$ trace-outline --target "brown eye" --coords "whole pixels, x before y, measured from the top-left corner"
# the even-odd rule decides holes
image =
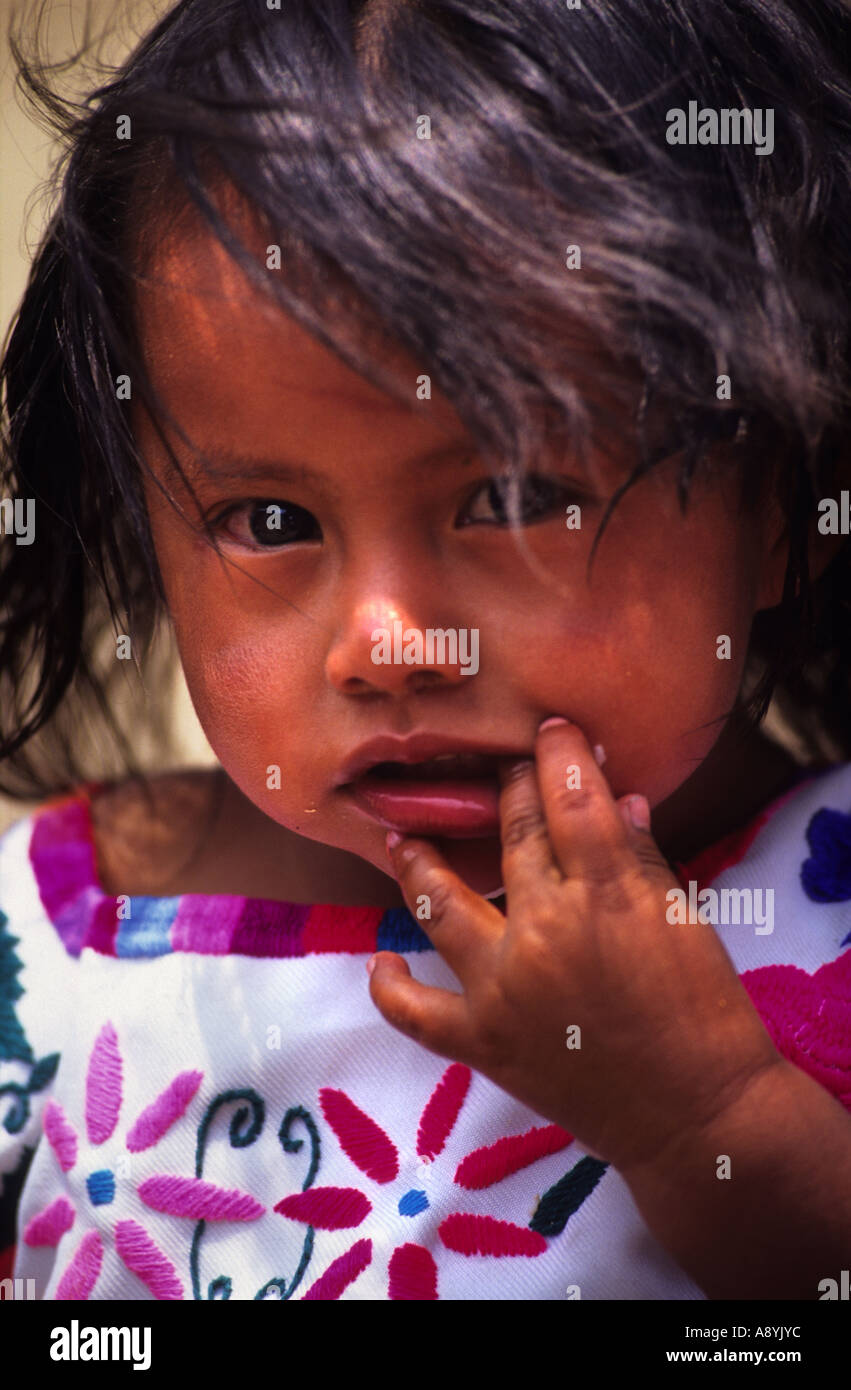
[[[321,539],[321,530],[313,514],[298,505],[278,500],[263,500],[259,499],[230,509],[216,524],[230,538],[251,548],[277,549],[298,541]]]
[[[566,495],[573,501],[578,501],[575,490],[570,490],[558,480],[547,476],[531,474],[522,480],[517,495],[517,508],[521,523],[527,525],[548,516],[563,506]],[[490,479],[476,495],[476,499],[483,498],[483,503],[476,502],[468,508],[466,516],[460,523],[465,526],[477,524],[510,525],[508,508],[511,495],[511,478]],[[473,516],[474,508],[483,506],[485,511]]]

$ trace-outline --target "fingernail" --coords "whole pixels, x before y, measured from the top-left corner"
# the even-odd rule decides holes
[[[630,819],[635,829],[645,831],[650,829],[651,821],[649,803],[643,795],[637,794],[629,797],[628,806]]]
[[[375,955],[373,955],[366,961],[366,969],[369,976],[372,976],[374,970],[377,963],[377,959]]]
[[[606,754],[602,744],[598,744],[593,746],[593,754],[598,766],[602,767],[606,760]]]
[[[414,841],[407,840],[405,835],[393,830],[386,832],[385,847],[388,858],[396,870],[407,865],[420,851],[420,846]],[[403,847],[399,848],[403,841],[407,841]]]
[[[549,727],[560,725],[567,725],[569,721],[562,717],[557,716],[555,717],[549,717],[539,725],[538,732]]]

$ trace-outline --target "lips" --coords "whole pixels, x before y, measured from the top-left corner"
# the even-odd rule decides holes
[[[411,834],[447,836],[453,838],[479,838],[499,833],[499,787],[497,774],[500,761],[524,755],[524,750],[509,747],[484,749],[421,734],[404,740],[378,739],[362,746],[346,766],[349,776],[340,787],[366,813],[384,827]]]
[[[430,778],[432,765],[438,764],[437,776],[441,776],[439,760],[443,760],[445,772],[467,776],[478,774],[495,776],[498,759],[529,756],[527,748],[518,746],[478,743],[474,740],[448,737],[443,735],[420,732],[403,738],[391,735],[380,735],[361,744],[345,762],[336,781],[337,787],[353,782],[380,764],[401,765],[405,768],[422,767],[425,776]],[[457,760],[454,768],[450,761],[451,756]]]
[[[414,776],[393,780],[367,774],[352,785],[350,794],[354,800],[384,827],[415,835],[439,835],[461,838],[475,838],[499,833],[499,787],[496,779],[418,779]]]

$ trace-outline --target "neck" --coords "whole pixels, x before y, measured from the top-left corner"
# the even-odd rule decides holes
[[[709,755],[687,781],[653,811],[653,836],[669,861],[686,862],[711,844],[747,823],[770,801],[783,792],[800,769],[790,754],[748,722],[738,708],[730,718]]]

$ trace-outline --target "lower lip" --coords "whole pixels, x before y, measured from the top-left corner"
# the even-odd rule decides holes
[[[441,782],[421,780],[386,780],[363,778],[345,788],[357,803],[387,828],[414,835],[442,835],[460,838],[473,838],[499,832],[499,789],[496,779],[456,780]]]

